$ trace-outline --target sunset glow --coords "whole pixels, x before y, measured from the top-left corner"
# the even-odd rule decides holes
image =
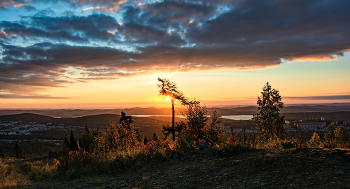
[[[254,1],[162,1],[100,1],[94,0],[84,1],[24,1],[0,1],[0,108],[16,109],[21,108],[91,108],[148,107],[169,107],[170,97],[158,96],[157,77],[166,78],[177,83],[177,87],[188,97],[195,97],[208,106],[222,106],[255,105],[262,88],[267,81],[272,87],[279,90],[285,104],[322,103],[350,103],[350,34],[350,11],[346,7],[350,7],[350,2],[337,0],[317,2],[311,1],[295,2],[291,0],[283,1],[274,0],[258,3]]]

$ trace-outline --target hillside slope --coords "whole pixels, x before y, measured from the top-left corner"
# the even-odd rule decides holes
[[[118,175],[98,176],[66,181],[42,183],[37,183],[32,186],[39,188],[145,188],[246,188],[350,188],[350,156],[349,151],[341,150],[313,149],[297,149],[295,150],[287,151],[274,154],[259,154],[259,153],[235,155],[225,155],[221,152],[212,154],[194,153],[175,159],[171,159],[165,162],[145,166],[144,169],[131,171]]]

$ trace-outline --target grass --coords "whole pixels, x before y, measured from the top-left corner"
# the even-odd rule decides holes
[[[13,186],[24,185],[30,183],[30,181],[28,177],[24,174],[22,174],[19,167],[20,163],[19,162],[13,163],[5,163],[0,161],[0,188]]]
[[[217,152],[209,153],[193,152],[181,157],[177,159],[171,159],[161,162],[148,164],[136,170],[131,170],[118,174],[109,174],[90,176],[72,179],[53,180],[49,182],[38,182],[33,184],[32,187],[39,188],[76,188],[79,186],[82,188],[119,188],[123,187],[132,188],[346,188],[350,187],[349,181],[350,177],[348,176],[350,172],[349,159],[346,155],[350,151],[342,149],[312,149],[302,148],[300,149],[288,149],[275,153],[247,152],[229,156],[224,156]]]
[[[212,151],[187,150],[181,149],[170,141],[152,141],[147,145],[140,145],[125,151],[114,151],[103,154],[80,151],[72,151],[58,158],[43,161],[29,162],[12,159],[1,159],[0,164],[0,188],[23,187],[45,188],[49,187],[60,188],[75,188],[79,185],[89,188],[123,187],[142,188],[211,188],[215,187],[232,188],[269,188],[275,186],[283,188],[314,187],[320,188],[335,187],[347,187],[350,180],[348,176],[350,172],[350,153],[348,149],[307,148],[307,144],[295,139],[271,141],[254,145],[250,144],[230,144],[226,143],[215,146],[216,150]],[[176,159],[168,159],[170,149],[175,149],[180,152],[180,157]]]

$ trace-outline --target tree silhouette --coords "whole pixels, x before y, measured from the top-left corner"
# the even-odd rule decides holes
[[[325,143],[326,147],[330,147],[332,148],[336,146],[336,129],[334,125],[333,124],[329,124],[331,125],[328,125],[326,131],[324,135],[325,141]]]
[[[172,107],[172,124],[171,131],[173,138],[174,142],[175,140],[175,117],[174,102],[175,100],[179,101],[182,105],[197,104],[199,103],[199,101],[193,100],[189,100],[189,99],[185,97],[183,93],[177,89],[177,87],[176,83],[173,82],[164,78],[163,79],[159,78],[158,77],[158,82],[157,86],[159,90],[159,95],[162,95],[170,98],[171,99]]]
[[[89,133],[89,130],[86,123],[85,131],[88,133]]]
[[[121,117],[119,121],[119,123],[120,125],[123,121],[124,123],[125,124],[129,126],[131,125],[129,124],[131,124],[135,121],[132,120],[132,116],[126,116],[126,115],[122,110],[121,115]]]
[[[65,135],[62,146],[63,148],[63,152],[65,153],[69,151],[69,142],[66,135]]]
[[[17,158],[18,158],[22,157],[22,153],[18,142],[17,143],[16,141],[15,146],[13,150],[13,156]]]
[[[159,139],[159,138],[156,133],[153,133],[153,139],[154,141],[158,141]]]
[[[147,145],[148,141],[148,140],[145,136],[144,141],[144,145]]]
[[[340,125],[342,126],[339,126],[335,133],[336,140],[337,144],[337,147],[345,148],[346,147],[349,145],[349,132],[346,131],[344,127],[344,126]]]
[[[118,124],[124,124],[127,128],[131,128],[131,124],[135,121],[132,120],[132,116],[126,116],[126,115],[123,111],[121,113],[121,117]],[[141,142],[142,142],[142,137],[137,129],[132,129],[135,131],[137,138],[138,141]]]
[[[4,158],[4,154],[1,148],[0,149],[0,157],[3,158]]]
[[[70,141],[69,146],[69,150],[75,150],[75,151],[79,149],[77,148],[79,148],[76,140],[72,131],[71,130]]]
[[[284,106],[283,102],[281,102],[281,97],[278,90],[272,89],[269,83],[267,82],[263,89],[260,97],[258,97],[257,103],[259,107],[258,108],[259,113],[253,117],[253,120],[256,124],[262,138],[266,140],[278,138],[285,138],[285,133],[284,127],[285,121],[284,116],[281,116],[280,113]]]
[[[87,124],[85,130],[85,131],[81,138],[79,140],[79,144],[80,148],[84,149],[86,151],[90,151],[91,144],[93,143],[93,138],[92,133],[91,135],[88,129]]]

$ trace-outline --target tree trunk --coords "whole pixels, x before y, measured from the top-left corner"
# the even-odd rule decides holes
[[[175,141],[175,125],[174,127],[175,119],[175,115],[174,106],[174,102],[173,98],[171,98],[172,106],[172,131],[173,141]]]

